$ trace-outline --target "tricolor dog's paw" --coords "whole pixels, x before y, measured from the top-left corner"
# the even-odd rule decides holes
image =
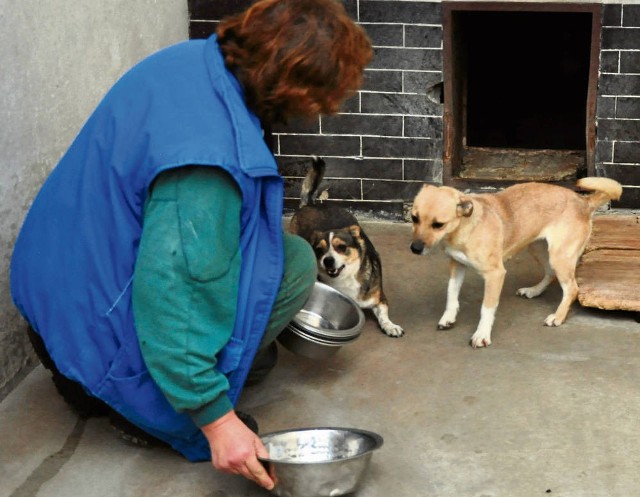
[[[439,330],[446,330],[451,328],[455,325],[455,321],[442,321],[438,323],[437,328]]]
[[[476,331],[472,336],[470,340],[470,345],[474,348],[480,348],[487,347],[491,345],[491,339],[490,334],[484,333],[485,332]]]
[[[393,323],[389,321],[388,323],[381,325],[383,332],[388,336],[396,338],[404,336],[404,331],[402,327]]]
[[[525,287],[517,290],[516,295],[519,296],[531,299],[536,297],[540,295],[541,292],[537,291],[538,290],[534,287]]]

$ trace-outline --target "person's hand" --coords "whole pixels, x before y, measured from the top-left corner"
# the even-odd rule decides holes
[[[251,431],[237,416],[233,410],[218,419],[200,428],[210,443],[213,467],[226,473],[239,474],[255,482],[270,491],[274,486],[274,482],[257,457],[268,457],[268,453],[258,436]]]

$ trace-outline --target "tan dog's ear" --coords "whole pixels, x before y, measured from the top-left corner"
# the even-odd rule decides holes
[[[458,217],[463,217],[461,216],[467,217],[471,216],[474,207],[472,201],[463,197],[460,201],[456,208],[456,212]]]
[[[349,231],[351,235],[355,238],[360,238],[361,231],[359,226],[357,225],[353,225],[349,227]]]

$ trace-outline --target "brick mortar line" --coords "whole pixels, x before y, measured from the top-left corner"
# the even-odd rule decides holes
[[[383,26],[387,25],[394,26],[412,26],[427,27],[442,28],[444,24],[432,23],[423,23],[401,22],[394,22],[372,21],[358,21],[358,24],[365,27],[369,25],[376,26]]]
[[[408,92],[386,91],[364,90],[360,90],[361,95],[362,94],[370,94],[377,95],[375,94],[388,95],[410,95],[425,96],[428,94],[421,92]]]
[[[365,68],[365,72],[375,72],[373,71],[382,72],[404,72],[427,73],[440,74],[444,71],[441,70],[429,69],[422,69],[418,68],[414,69],[410,69],[376,68]]]
[[[444,49],[441,47],[415,47],[403,45],[374,45],[373,48],[375,49],[379,48],[388,49],[393,49],[414,50],[422,50],[441,51]]]
[[[287,135],[283,134],[280,136],[294,136],[301,137],[299,136],[313,137],[318,136],[330,138],[335,137],[341,137],[364,138],[378,138],[401,139],[416,139],[432,141],[435,140],[440,140],[441,138],[430,137],[420,136],[411,136],[389,135],[356,134],[318,134],[288,133]]]
[[[342,200],[340,201],[348,200],[360,203],[380,203],[384,202],[389,203],[394,203],[403,202],[404,200],[400,198],[396,199],[390,199],[392,200],[386,199],[375,200],[363,199],[345,198],[341,198],[335,197],[337,198],[331,198],[328,200]],[[284,199],[291,200],[299,200],[299,197],[289,197],[285,196]]]
[[[357,156],[339,155],[334,155],[320,154],[324,158],[335,158],[342,159],[340,158],[362,161],[370,159],[370,157]],[[294,158],[307,159],[311,157],[316,154],[310,154],[306,155],[302,154],[274,154],[278,157],[287,158]],[[402,160],[432,162],[437,161],[442,159],[422,158],[417,159],[407,158],[402,158],[398,160]],[[389,160],[385,156],[384,160]]]
[[[599,117],[596,119],[605,121],[640,121],[640,118],[631,118],[605,117]]]
[[[632,95],[616,94],[617,95],[609,94],[602,94],[604,95],[599,95],[599,97],[608,98],[638,98],[638,95],[636,94]]]
[[[434,51],[443,51],[442,47],[417,47],[394,45],[390,46],[382,45],[374,45],[373,48],[380,48],[398,50],[411,50]]]
[[[322,158],[340,159],[363,160],[383,160],[390,161],[388,160],[407,161],[415,161],[434,162],[442,159],[436,158],[412,157],[399,157],[395,156],[391,157],[375,156],[352,156],[347,155],[341,156],[335,156],[322,154]],[[314,154],[307,156],[292,156],[277,154],[274,156],[286,158],[284,157],[309,158]],[[412,181],[410,180],[404,180],[380,178],[376,178],[372,180],[397,181]]]
[[[338,117],[342,115],[349,116],[363,116],[370,117],[374,116],[383,117],[387,117],[391,116],[398,117],[419,117],[436,118],[443,119],[443,116],[440,114],[433,115],[429,114],[398,114],[392,113],[388,114],[380,113],[343,113],[332,117]],[[286,134],[301,134],[299,133],[275,132],[273,133]]]

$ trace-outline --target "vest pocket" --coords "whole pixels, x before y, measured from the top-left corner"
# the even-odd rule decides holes
[[[118,352],[109,371],[101,384],[98,392],[99,396],[130,421],[153,435],[170,442],[167,435],[181,439],[188,439],[198,435],[199,431],[189,416],[175,411],[151,377],[142,360],[139,351],[123,346]]]

